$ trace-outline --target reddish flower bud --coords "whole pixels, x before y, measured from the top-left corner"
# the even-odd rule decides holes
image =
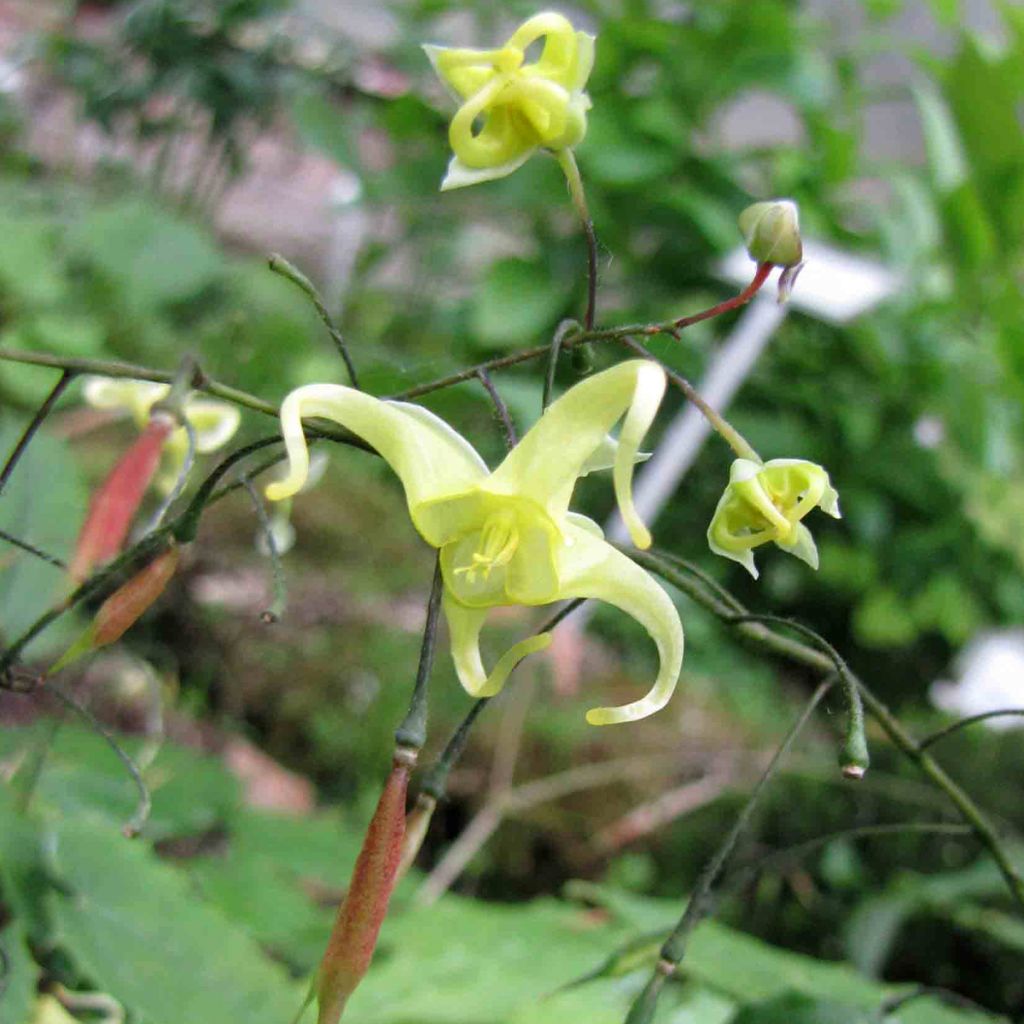
[[[132,521],[158,467],[164,443],[176,427],[173,418],[159,413],[151,418],[144,431],[117,463],[92,498],[86,518],[79,535],[69,571],[75,582],[82,582],[91,574],[95,566],[113,559],[120,553]]]
[[[408,781],[416,754],[404,748],[398,748],[392,769],[368,829],[355,866],[347,894],[339,910],[315,983],[319,1008],[317,1024],[338,1024],[348,999],[368,970],[392,892],[397,881],[405,830],[405,812]]]
[[[177,568],[180,558],[180,549],[173,545],[159,555],[106,599],[100,607],[92,623],[52,667],[51,673],[58,671],[86,653],[116,642],[162,594]]]

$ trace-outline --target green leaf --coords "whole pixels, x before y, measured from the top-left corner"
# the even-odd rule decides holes
[[[85,812],[103,818],[115,831],[131,814],[137,798],[134,784],[104,738],[88,730],[67,724],[61,728],[53,741],[36,788],[36,800],[69,816]],[[214,758],[165,742],[143,773],[154,801],[143,835],[152,840],[199,834],[227,821],[239,801],[240,787],[236,780]],[[0,730],[0,750],[14,750],[27,741],[26,730]],[[117,739],[130,755],[136,756],[143,743],[136,737],[122,736]]]
[[[0,1019],[6,1024],[28,1024],[36,1000],[37,986],[40,971],[29,953],[24,932],[19,922],[13,921],[0,932]]]
[[[300,1004],[302,994],[277,965],[265,958],[251,939],[232,926],[220,913],[196,901],[187,880],[172,868],[160,863],[144,844],[125,839],[107,823],[80,818],[63,822],[56,831],[54,870],[69,891],[55,900],[55,913],[65,946],[92,983],[110,994],[148,1024],[181,1024],[186,1021],[281,1024],[291,1019]]]
[[[566,302],[566,289],[541,263],[512,258],[497,261],[489,269],[482,286],[475,295],[471,309],[471,329],[477,342],[486,347],[500,348],[527,345],[550,333]]]
[[[70,230],[67,241],[70,250],[115,287],[122,302],[137,310],[146,311],[191,298],[219,279],[225,264],[211,237],[196,226],[140,198],[127,198],[98,206],[87,212]]]
[[[31,305],[49,305],[60,301],[66,289],[66,284],[55,250],[54,240],[55,230],[52,220],[42,217],[24,216],[4,210],[0,215],[0,295],[7,293],[20,303]]]
[[[862,1009],[826,1000],[811,998],[794,992],[743,1008],[730,1024],[876,1024],[877,1016]]]
[[[24,454],[6,488],[0,506],[0,528],[59,557],[66,557],[72,547],[87,504],[86,491],[69,446],[44,430],[38,433]],[[67,581],[59,569],[0,540],[0,564],[6,568],[0,575],[0,620],[5,637],[15,637],[61,596]],[[68,636],[73,620],[66,618],[29,649],[35,654],[54,648]],[[22,432],[24,421],[8,418],[0,430],[0,451],[6,456]],[[49,373],[48,384],[51,388],[56,379]]]

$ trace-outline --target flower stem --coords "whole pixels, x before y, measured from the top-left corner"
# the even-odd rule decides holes
[[[586,237],[588,266],[588,286],[587,303],[584,320],[584,329],[588,331],[594,329],[596,310],[597,274],[598,254],[597,241],[592,219],[589,212],[582,180],[572,149],[567,148],[558,151],[555,155],[566,178],[573,203],[581,222]]]
[[[675,371],[665,365],[647,348],[632,337],[624,336],[620,339],[623,345],[644,358],[658,362],[664,370],[669,380],[691,403],[695,405],[715,431],[724,439],[738,457],[761,464],[762,460],[758,454],[740,433],[727,420],[711,407],[690,382]]]
[[[0,494],[2,494],[10,477],[34,436],[51,411],[53,407],[75,375],[73,370],[65,369],[25,429],[0,472]]]
[[[343,337],[326,308],[317,290],[310,280],[288,261],[283,257],[275,253],[269,257],[268,263],[269,269],[290,281],[307,295],[324,325],[345,365],[352,388],[359,389],[358,377],[354,364]]]
[[[731,828],[701,872],[685,909],[677,924],[661,947],[660,958],[645,988],[633,1005],[626,1019],[626,1024],[649,1024],[653,1020],[658,997],[666,979],[673,974],[684,957],[690,936],[699,923],[712,912],[712,890],[736,844],[749,822],[765,788],[774,777],[780,764],[819,703],[834,683],[834,678],[830,677],[818,686],[785,736]]]
[[[1024,915],[1024,882],[995,829],[979,806],[914,739],[886,706],[861,679],[851,673],[866,709],[900,752],[916,765],[919,769],[953,804],[995,862],[1020,912]],[[658,558],[658,552],[629,551],[632,558],[667,581],[736,630],[739,635],[767,651],[814,670],[831,673],[836,668],[833,659],[824,652],[809,645],[780,635],[762,623],[737,621],[746,611],[734,597],[727,611],[720,601],[708,594],[703,585],[695,584],[685,573]]]

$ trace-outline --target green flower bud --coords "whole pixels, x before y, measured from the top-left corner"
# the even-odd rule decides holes
[[[802,244],[799,227],[798,207],[792,200],[773,200],[756,203],[748,207],[740,214],[738,222],[750,257],[756,262],[788,267],[800,264],[802,257]]]

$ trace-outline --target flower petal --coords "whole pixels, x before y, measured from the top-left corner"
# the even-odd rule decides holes
[[[819,567],[819,558],[816,544],[810,531],[803,523],[797,523],[790,540],[786,542],[775,540],[776,545],[785,551],[803,561],[816,571]]]
[[[440,186],[440,191],[448,191],[502,178],[512,173],[524,164],[536,150],[536,146],[524,151],[517,156],[500,165],[484,168],[472,168],[463,163],[458,156],[452,156],[446,174]]]
[[[322,417],[345,427],[369,443],[390,465],[402,482],[413,521],[418,526],[416,508],[423,503],[464,491],[487,476],[487,467],[471,445],[443,421],[422,407],[398,402],[385,402],[343,385],[313,384],[296,389],[285,398],[281,411],[282,430],[289,459],[288,476],[266,487],[266,495],[271,501],[293,496],[303,487],[309,473],[309,454],[302,424],[303,417]]]
[[[489,610],[468,608],[454,599],[446,588],[443,598],[443,606],[448,624],[452,657],[460,682],[470,695],[479,698],[492,696],[500,691],[508,677],[522,659],[530,654],[547,648],[551,642],[551,633],[532,636],[513,645],[498,661],[489,674],[484,667],[479,646],[479,637]]]
[[[217,450],[225,445],[237,431],[241,420],[240,410],[231,404],[213,399],[194,397],[185,402],[185,415],[196,432],[196,451],[201,454],[207,454]]]
[[[150,407],[170,391],[170,385],[141,380],[95,376],[86,376],[84,380],[83,396],[88,404],[95,408],[109,410],[123,410],[131,414],[141,428],[148,420]]]
[[[642,699],[621,707],[602,707],[587,711],[587,721],[595,726],[639,720],[663,708],[675,689],[682,664],[684,644],[683,630],[676,607],[664,589],[643,569],[611,545],[595,536],[589,530],[569,526],[571,544],[563,559],[561,599],[594,598],[613,605],[632,617],[646,629],[658,648],[660,663],[658,675],[649,693]]]
[[[438,76],[459,102],[467,99],[482,88],[497,72],[493,63],[500,53],[500,50],[478,50],[466,48],[452,48],[423,43],[422,48]]]
[[[637,514],[632,499],[632,471],[641,442],[655,416],[667,382],[662,368],[649,360],[629,360],[586,379],[555,401],[486,482],[486,488],[497,493],[522,495],[547,508],[554,519],[565,515],[576,480],[586,472],[589,458],[605,445],[609,429],[626,412],[614,464],[614,483],[619,509],[637,547],[649,547],[651,537]]]

